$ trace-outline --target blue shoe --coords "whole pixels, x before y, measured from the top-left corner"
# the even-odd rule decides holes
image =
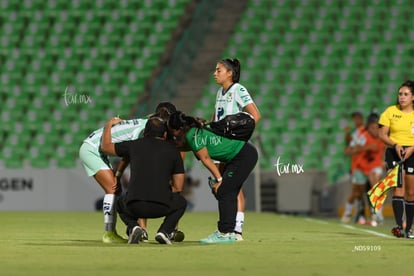
[[[200,240],[199,242],[202,244],[218,244],[235,243],[237,240],[236,235],[233,233],[229,233],[223,234],[219,231],[217,230],[212,234],[210,235],[206,238]]]

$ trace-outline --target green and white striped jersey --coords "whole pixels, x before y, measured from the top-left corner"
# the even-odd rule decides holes
[[[111,129],[112,143],[117,143],[125,141],[129,141],[134,140],[139,138],[145,127],[146,123],[149,119],[133,119],[131,120],[126,120],[115,125]],[[101,140],[104,128],[100,128],[91,133],[84,141],[84,142],[89,144],[96,148],[100,147]]]
[[[244,107],[253,102],[252,98],[246,88],[242,85],[238,83],[234,83],[223,95],[222,88],[219,89],[217,93],[215,107],[215,116],[214,121],[217,121],[223,118],[227,115],[235,114],[242,111]]]

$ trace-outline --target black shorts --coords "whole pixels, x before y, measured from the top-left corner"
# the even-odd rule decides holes
[[[400,160],[394,148],[387,148],[385,154],[385,158],[386,166],[387,170],[392,169],[397,163]],[[411,155],[408,159],[403,162],[404,166],[404,171],[408,174],[413,175],[414,173],[414,155]]]

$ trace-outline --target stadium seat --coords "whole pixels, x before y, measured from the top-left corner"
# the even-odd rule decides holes
[[[11,135],[7,136],[4,142],[16,158],[4,160],[3,164],[7,167],[20,167],[26,164],[41,168],[51,165],[66,167],[73,167],[76,163],[78,146],[91,130],[99,128],[106,115],[123,113],[128,116],[129,110],[135,102],[135,97],[144,91],[144,85],[158,65],[158,61],[164,51],[164,46],[171,38],[171,34],[178,25],[179,21],[189,0],[176,0],[166,1],[155,0],[151,1],[121,1],[117,2],[105,1],[48,1],[5,1],[0,11],[0,23],[2,30],[0,37],[0,59],[5,62],[0,70],[0,78],[2,82],[1,93],[7,91],[8,115],[12,120],[3,123],[4,129],[11,131],[17,128],[30,131],[21,133],[17,144],[10,143]],[[73,87],[73,94],[88,94],[93,99],[93,103],[86,105],[75,103],[67,105],[64,98],[66,87]],[[56,146],[63,137],[72,137],[62,154],[48,151],[49,145]],[[86,119],[78,119],[78,114],[85,114]],[[34,153],[32,157],[25,155],[28,150]],[[142,66],[137,68],[138,59]],[[29,142],[29,138],[33,143],[32,148]]]

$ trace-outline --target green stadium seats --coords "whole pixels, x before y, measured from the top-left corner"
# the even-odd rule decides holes
[[[4,164],[6,168],[14,169],[18,169],[23,168],[23,161],[21,157],[14,157],[12,158],[8,158],[4,160]]]
[[[171,38],[171,33],[176,28],[189,0],[149,1],[74,1],[69,2],[55,1],[3,1],[0,5],[0,58],[4,63],[0,70],[1,92],[7,92],[7,104],[2,110],[2,119],[10,119],[3,123],[3,129],[9,132],[20,130],[18,137],[8,135],[3,143],[6,148],[10,148],[11,157],[2,155],[4,167],[20,167],[26,164],[41,168],[51,165],[66,167],[73,167],[76,163],[78,149],[81,142],[91,131],[100,127],[108,115],[123,114],[127,116],[138,95],[143,92],[145,83],[150,77],[164,51],[164,46]],[[86,105],[78,102],[65,102],[64,94],[68,86],[71,90],[70,94],[79,98],[83,94],[88,94],[93,102]],[[57,151],[56,147],[65,136],[68,140],[63,151]],[[32,156],[28,156],[27,151],[32,152]]]
[[[307,141],[303,148],[304,154],[293,151],[289,154],[305,162],[305,167],[325,169],[333,168],[342,162],[342,137],[344,124],[349,121],[350,110],[360,109],[383,108],[384,102],[393,102],[391,93],[407,75],[398,68],[412,68],[408,57],[413,54],[409,43],[402,42],[397,45],[391,41],[403,41],[402,36],[408,25],[399,18],[393,19],[398,13],[403,11],[407,1],[402,1],[391,8],[387,2],[377,1],[361,4],[355,1],[342,5],[336,1],[311,2],[307,1],[269,3],[260,1],[250,1],[244,14],[249,20],[241,22],[236,28],[228,47],[225,51],[226,55],[237,56],[242,62],[243,69],[241,83],[255,87],[260,78],[260,88],[254,90],[257,94],[253,95],[262,113],[262,121],[257,128],[263,143],[264,158],[270,158],[278,143],[290,150],[295,140],[290,138],[300,133]],[[261,161],[261,165],[268,168],[271,162]],[[250,47],[242,48],[248,40]],[[340,148],[330,141],[341,144]],[[253,45],[254,38],[259,42]],[[257,29],[261,24],[263,31]],[[213,93],[209,89],[204,93]],[[197,110],[205,105],[198,105]]]

